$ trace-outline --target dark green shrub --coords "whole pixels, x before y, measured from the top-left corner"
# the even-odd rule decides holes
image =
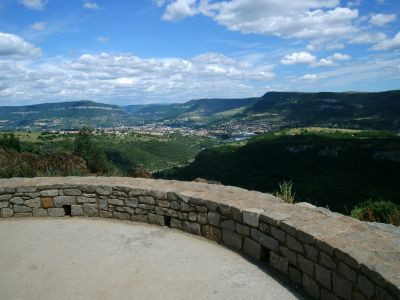
[[[19,139],[13,134],[15,133],[8,133],[1,135],[0,142],[0,146],[5,149],[14,150],[18,152],[21,152],[21,143]]]
[[[393,203],[393,202],[382,200],[375,201],[369,200],[355,207],[351,212],[351,216],[360,220],[365,221],[376,222],[380,222],[384,223],[391,224],[398,226],[400,225],[400,206]]]
[[[106,171],[106,158],[104,153],[99,146],[95,141],[93,137],[93,129],[85,125],[79,132],[79,133],[75,139],[74,152],[75,154],[84,158],[90,171],[95,173],[104,174]]]

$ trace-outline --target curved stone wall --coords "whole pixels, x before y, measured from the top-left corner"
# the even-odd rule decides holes
[[[288,205],[272,195],[230,187],[200,183],[109,177],[69,177],[65,178],[0,179],[0,200],[1,218],[18,217],[62,217],[66,215],[109,218],[145,222],[179,229],[217,241],[234,250],[245,254],[274,268],[287,275],[290,280],[302,287],[311,296],[318,299],[400,299],[400,229],[390,225],[366,223],[320,208],[298,205]]]

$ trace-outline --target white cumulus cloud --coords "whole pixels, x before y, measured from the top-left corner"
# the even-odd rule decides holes
[[[281,63],[285,65],[302,64],[310,64],[314,63],[317,59],[316,56],[313,55],[307,52],[294,52],[296,53],[289,54],[282,58]]]
[[[90,1],[84,1],[83,6],[83,8],[91,10],[98,10],[100,8],[98,4],[96,2]]]
[[[45,22],[35,22],[37,23],[33,23],[31,26],[31,29],[38,31],[42,31],[46,29],[47,25],[47,23]]]
[[[184,18],[196,15],[199,12],[196,6],[196,0],[176,0],[166,6],[166,10],[162,17],[163,20],[172,21],[178,21],[184,19]]]
[[[395,14],[376,14],[372,16],[369,22],[371,24],[375,26],[384,26],[390,23],[395,21],[397,17],[396,16]]]
[[[386,39],[378,43],[372,47],[372,50],[385,50],[383,51],[390,50],[396,50],[400,49],[400,32],[399,32],[391,39]]]
[[[254,33],[287,37],[304,38],[308,38],[313,39],[327,37],[338,37],[357,31],[352,23],[358,16],[358,10],[347,7],[340,7],[340,0],[299,0],[287,2],[283,5],[282,1],[274,0],[237,0],[214,2],[207,0],[198,1],[194,0],[174,0],[167,7],[163,17],[164,20],[175,21],[201,13],[214,19],[215,21],[233,31],[238,31],[244,33]]]
[[[20,0],[19,2],[25,6],[26,7],[30,9],[37,10],[43,10],[48,1],[46,0]]]
[[[41,55],[41,50],[30,43],[26,41],[20,37],[16,35],[7,33],[0,33],[0,59],[4,56],[27,57],[35,57]]]

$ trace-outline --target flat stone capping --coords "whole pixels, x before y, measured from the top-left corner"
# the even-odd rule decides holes
[[[362,222],[328,210],[307,205],[290,205],[271,195],[239,188],[201,183],[112,177],[55,177],[53,178],[17,178],[0,180],[0,217],[63,217],[67,215],[121,219],[173,227],[214,240],[230,248],[267,264],[284,274],[293,282],[302,287],[311,296],[317,299],[400,299],[400,228],[389,225]]]

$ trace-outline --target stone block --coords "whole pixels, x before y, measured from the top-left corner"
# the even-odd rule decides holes
[[[40,193],[38,192],[34,192],[36,193],[25,193],[25,197],[33,198],[37,198],[40,197]]]
[[[283,243],[285,242],[285,238],[286,234],[283,230],[281,230],[274,226],[271,226],[270,228],[270,232],[273,237]]]
[[[74,216],[83,216],[83,207],[80,205],[72,205],[71,208],[71,215]]]
[[[301,272],[297,269],[289,265],[288,272],[289,276],[289,280],[295,284],[297,285],[301,285],[302,283],[302,276]]]
[[[198,213],[197,216],[197,223],[201,224],[203,225],[207,223],[207,213]]]
[[[154,205],[144,204],[140,204],[137,206],[141,209],[150,211],[148,210],[154,210],[155,206]]]
[[[12,209],[8,208],[2,208],[1,211],[1,217],[4,218],[9,218],[13,216],[14,212]]]
[[[235,231],[235,224],[233,220],[225,220],[221,222],[220,225],[221,228],[226,229],[231,231]]]
[[[196,197],[189,197],[188,201],[187,202],[187,203],[195,206],[202,205],[204,204],[204,199]]]
[[[261,260],[264,256],[265,258],[265,249],[257,242],[247,237],[245,237],[243,245],[243,251],[252,258],[257,260]]]
[[[108,204],[108,200],[106,199],[99,199],[98,202],[99,202],[99,206],[98,206],[100,210],[108,210],[109,208]]]
[[[312,260],[307,259],[301,255],[298,255],[298,266],[300,270],[312,277],[314,276],[314,264]]]
[[[204,206],[195,206],[195,210],[196,212],[207,213],[208,211],[208,209]]]
[[[42,206],[42,207],[46,209],[51,208],[53,208],[54,207],[53,198],[49,198],[48,197],[44,198],[41,198]]]
[[[258,242],[263,246],[269,249],[274,251],[278,251],[279,249],[279,242],[273,238],[253,228],[251,228],[251,237]]]
[[[370,298],[366,298],[362,293],[358,292],[353,292],[353,296],[352,300],[367,300]]]
[[[364,276],[359,274],[357,280],[357,287],[368,299],[371,298],[374,293],[374,284],[368,279]]]
[[[332,276],[332,280],[333,290],[335,294],[339,297],[350,300],[352,296],[352,287],[353,287],[352,283],[340,275],[333,273]]]
[[[18,205],[23,205],[24,203],[24,199],[20,197],[12,197],[9,201],[10,203]]]
[[[149,195],[153,197],[154,198],[162,200],[166,200],[168,199],[168,195],[167,192],[166,192],[159,190],[153,190],[149,192]]]
[[[132,215],[132,221],[136,222],[147,223],[147,215]]]
[[[242,212],[239,208],[233,207],[231,208],[232,212],[232,216],[234,221],[241,223],[243,223],[243,216]]]
[[[205,203],[206,207],[211,211],[215,211],[214,212],[216,211],[218,207],[218,203],[214,202],[215,201],[206,200]]]
[[[119,199],[109,199],[108,202],[111,205],[118,206],[122,206],[124,205],[124,201]]]
[[[306,257],[314,261],[315,262],[317,261],[319,253],[319,250],[316,248],[312,246],[308,245],[304,245],[304,248]]]
[[[33,208],[33,217],[43,217],[48,216],[47,211],[46,209],[40,208]]]
[[[77,203],[81,204],[86,203],[96,203],[97,199],[96,201],[96,198],[91,197],[87,197],[83,196],[84,197],[77,197]]]
[[[243,223],[248,225],[254,227],[258,228],[259,224],[259,214],[263,212],[264,210],[256,208],[247,208],[243,210]]]
[[[290,235],[287,235],[286,237],[287,247],[295,251],[303,254],[304,253],[303,246],[299,241]]]
[[[90,217],[97,217],[98,215],[98,209],[96,205],[94,204],[86,203],[84,204],[83,205],[84,215]]]
[[[100,195],[102,195],[107,196],[112,194],[112,187],[106,186],[95,186],[94,188],[96,193]]]
[[[175,218],[171,218],[170,228],[171,226],[171,228],[175,228],[182,229],[183,225],[181,220]]]
[[[32,217],[32,213],[30,212],[28,213],[15,213],[14,216],[15,218],[19,218]]]
[[[27,207],[23,206],[15,205],[13,207],[15,213],[23,213],[32,212],[32,208]]]
[[[223,204],[219,204],[218,207],[218,209],[219,213],[229,219],[230,218],[232,218],[232,211],[231,206]]]
[[[197,218],[197,214],[193,212],[191,213],[189,213],[188,216],[188,220],[194,222],[196,222]]]
[[[165,220],[164,216],[149,213],[148,216],[148,221],[150,224],[154,224],[162,226],[166,225],[165,224]]]
[[[203,225],[202,228],[202,236],[203,236],[208,239],[213,240],[218,242],[221,241],[221,231],[219,228],[207,225]]]
[[[99,210],[99,217],[104,218],[112,218],[113,215],[112,212],[107,211],[103,210]]]
[[[217,212],[212,211],[208,213],[208,223],[211,225],[215,226],[219,226],[221,215]]]
[[[139,203],[151,205],[155,205],[155,201],[153,197],[149,196],[140,196],[138,197]]]
[[[5,201],[9,201],[11,199],[12,195],[10,194],[3,194],[5,195],[0,195],[0,202]]]
[[[222,241],[227,247],[232,248],[235,250],[240,250],[242,247],[242,240],[243,240],[242,236],[232,231],[226,229],[222,229]]]
[[[61,217],[65,216],[65,212],[63,208],[49,208],[48,211],[48,215],[51,217]]]
[[[340,300],[339,298],[334,295],[334,294],[329,291],[326,290],[322,288],[321,291],[321,299],[326,300]]]
[[[83,193],[95,193],[96,191],[94,186],[90,185],[79,185],[78,189],[79,188]]]
[[[197,235],[201,235],[201,225],[197,223],[185,221],[183,223],[183,230],[190,233]]]
[[[9,202],[0,202],[0,209],[3,208],[7,208],[9,206]]]
[[[335,270],[336,268],[336,264],[332,259],[331,257],[326,254],[322,252],[320,254],[319,263],[329,269]]]
[[[236,232],[242,235],[249,236],[250,234],[250,228],[248,226],[237,223],[236,224],[236,229],[235,227]]]
[[[298,265],[297,260],[297,254],[293,251],[284,246],[280,246],[280,251],[281,255],[287,258],[290,263],[294,266],[296,266]]]
[[[121,212],[113,212],[113,217],[120,220],[131,220],[131,216],[129,214]]]
[[[270,233],[270,226],[266,223],[261,223],[260,221],[259,226],[259,230],[265,233]]]
[[[58,197],[54,197],[54,205],[56,208],[60,208],[64,206],[65,205],[76,205],[77,203],[77,197],[75,196],[56,196]]]
[[[125,206],[127,206],[133,208],[137,208],[138,206],[138,199],[136,198],[128,198],[124,200]]]
[[[271,251],[270,254],[269,261],[269,265],[273,268],[284,274],[287,274],[288,270],[288,266],[289,266],[287,258],[279,255],[278,253]]]
[[[344,276],[347,279],[353,282],[354,283],[356,283],[356,272],[344,263],[342,262],[340,262],[339,266],[340,274]]]
[[[37,191],[37,187],[17,187],[17,192],[20,193],[32,193]]]
[[[171,205],[170,208],[176,210],[180,210],[181,205],[180,202],[176,201],[171,201]]]
[[[169,208],[170,206],[170,202],[168,201],[160,200],[156,200],[156,204],[157,206],[165,208]]]
[[[303,287],[306,292],[312,297],[316,299],[319,299],[320,295],[319,285],[310,277],[308,275],[304,274],[303,277]]]
[[[77,189],[64,189],[64,195],[69,196],[80,196],[82,194],[81,190]]]
[[[184,202],[181,202],[180,205],[180,210],[183,212],[193,212],[195,210],[194,207]]]
[[[40,198],[37,198],[33,199],[27,200],[24,202],[24,206],[25,205],[31,208],[39,208],[41,205],[41,200]]]
[[[325,287],[329,290],[331,289],[331,271],[317,264],[315,264],[315,277],[316,281],[320,283],[321,285]]]

